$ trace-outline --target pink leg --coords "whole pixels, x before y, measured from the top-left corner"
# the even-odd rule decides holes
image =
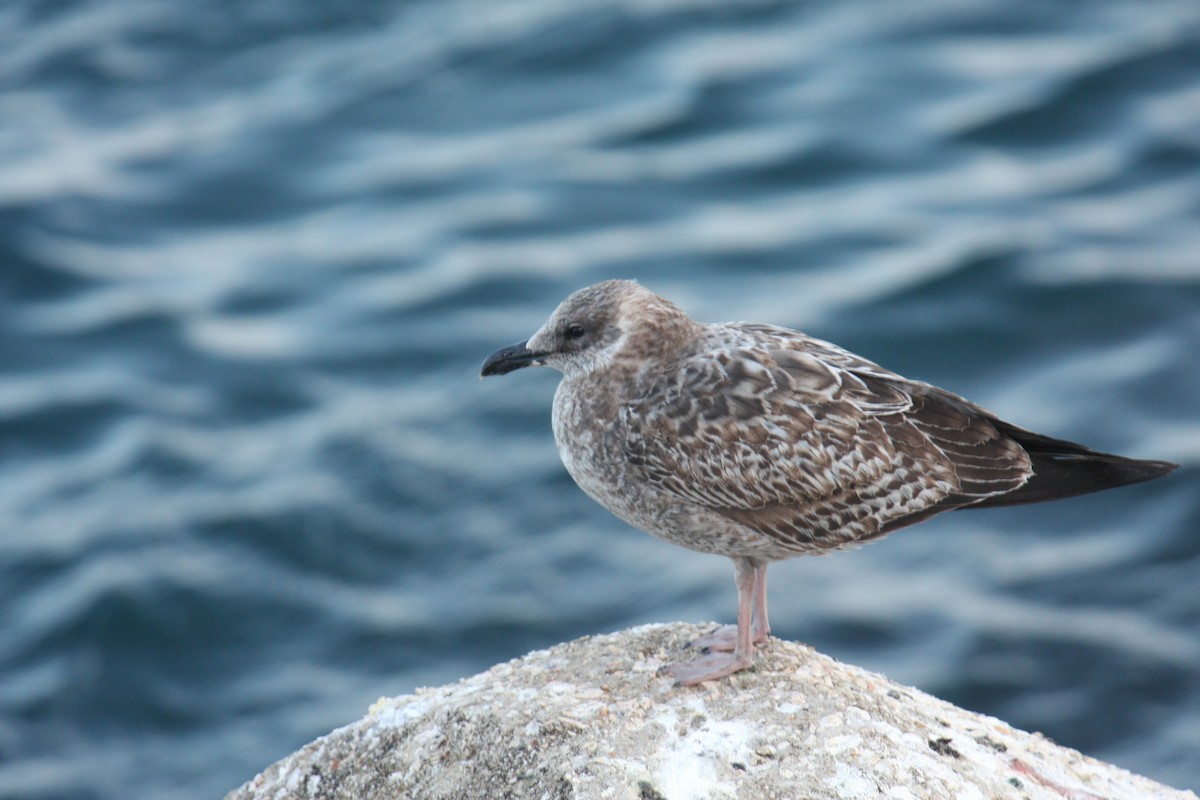
[[[738,609],[736,635],[736,642],[732,653],[710,653],[692,662],[674,664],[669,669],[670,674],[676,678],[677,685],[692,685],[705,681],[718,679],[752,666],[754,655],[754,645],[752,631],[753,608],[757,585],[761,580],[764,584],[763,589],[765,594],[765,565],[749,558],[734,558],[735,578],[738,591]],[[762,618],[765,624],[765,607]]]
[[[761,644],[770,638],[770,628],[767,612],[766,580],[767,562],[755,566],[753,571],[754,587],[753,595],[754,601],[752,640],[753,644]],[[690,642],[688,646],[715,651],[730,652],[735,649],[737,637],[737,627],[733,625],[723,625],[710,633]]]
[[[758,644],[770,638],[770,627],[768,619],[767,600],[767,571],[768,563],[759,563],[754,566],[754,632],[753,641]]]

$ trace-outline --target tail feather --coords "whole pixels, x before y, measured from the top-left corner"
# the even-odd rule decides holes
[[[965,507],[970,508],[1005,506],[1039,502],[1075,496],[1158,478],[1175,470],[1179,465],[1169,461],[1141,460],[1095,451],[1081,445],[1036,434],[998,420],[992,420],[998,429],[1021,446],[1031,457],[1033,474],[1025,484],[1007,493],[989,497]]]

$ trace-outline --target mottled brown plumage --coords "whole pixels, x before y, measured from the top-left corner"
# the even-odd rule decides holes
[[[1154,478],[1175,468],[1173,464],[1125,459],[1019,429],[953,393],[902,377],[830,343],[781,327],[746,323],[700,324],[672,304],[631,281],[607,281],[572,294],[529,341],[498,351],[484,364],[482,375],[499,374],[532,364],[546,364],[564,372],[553,404],[553,427],[561,458],[575,481],[596,500],[633,526],[690,549],[732,557],[740,593],[737,637],[720,632],[703,643],[718,649],[734,643],[732,656],[716,654],[672,670],[683,684],[727,675],[752,663],[753,643],[768,637],[764,573],[770,561],[850,547],[949,509],[1041,501]]]

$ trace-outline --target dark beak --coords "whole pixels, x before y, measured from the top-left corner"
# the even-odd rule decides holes
[[[531,351],[526,347],[527,342],[524,341],[501,348],[486,359],[481,368],[480,377],[486,377],[496,375],[502,375],[527,366],[539,364],[546,354]]]

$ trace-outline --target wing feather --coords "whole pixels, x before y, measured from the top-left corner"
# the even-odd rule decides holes
[[[717,512],[799,551],[835,547],[877,536],[949,508],[963,506],[1020,487],[1031,475],[1029,456],[997,427],[991,414],[959,397],[926,384],[907,380],[835,346],[785,329],[749,325],[738,328],[742,336],[723,347],[706,347],[621,410],[620,419],[624,455],[648,481],[669,493]]]

